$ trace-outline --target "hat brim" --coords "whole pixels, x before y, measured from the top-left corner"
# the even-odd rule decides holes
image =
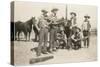
[[[49,13],[47,12],[42,12],[45,13]]]
[[[76,13],[72,12],[71,11],[70,15],[74,14],[72,15],[76,16]]]
[[[88,18],[89,20],[90,16],[84,16],[84,18]]]
[[[52,9],[51,12],[58,11],[58,9]]]
[[[79,31],[80,33],[81,29],[79,28],[77,28]]]
[[[46,13],[47,13],[49,12],[45,10],[41,10],[41,12]]]

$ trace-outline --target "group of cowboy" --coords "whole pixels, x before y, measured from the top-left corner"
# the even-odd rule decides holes
[[[40,17],[39,15],[37,27],[39,31],[39,43],[37,49],[36,55],[39,56],[42,54],[46,54],[55,52],[56,51],[58,46],[59,46],[59,44],[62,44],[62,40],[65,44],[67,43],[64,36],[64,32],[62,30],[61,35],[58,35],[57,31],[58,33],[58,26],[57,19],[58,21],[57,14],[58,10],[59,9],[55,8],[51,10],[51,14],[50,15],[46,14],[49,12],[45,10],[41,10],[42,13]],[[76,19],[76,15],[77,17],[76,13],[72,12],[69,14],[71,14],[71,18],[70,19],[72,23],[70,29],[75,28],[77,27],[77,31],[74,31],[72,35],[71,34],[70,38],[73,44],[75,44],[75,47],[77,47],[77,43],[78,45],[81,40],[80,34],[80,30],[77,26]],[[84,45],[85,47],[89,47],[89,36],[88,38],[89,34],[89,31],[91,27],[91,26],[88,19],[91,17],[87,15],[83,17],[85,18],[85,19],[82,25],[82,29],[83,35],[85,39],[84,40]],[[49,40],[49,46],[48,43],[48,38]],[[48,34],[49,32],[49,36]],[[61,43],[60,42],[61,40]]]

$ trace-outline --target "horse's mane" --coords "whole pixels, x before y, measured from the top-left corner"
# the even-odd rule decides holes
[[[28,20],[24,23],[30,24],[31,22],[32,24],[32,18]]]
[[[30,19],[23,23],[27,25],[32,25],[33,23],[32,19],[34,18],[32,16]]]

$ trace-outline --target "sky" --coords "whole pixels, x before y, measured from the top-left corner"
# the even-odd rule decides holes
[[[14,20],[15,22],[20,20],[21,21],[25,22],[26,21],[30,19],[30,18],[35,16],[37,19],[41,14],[41,10],[43,9],[48,10],[48,16],[51,12],[52,8],[57,8],[60,10],[57,12],[57,16],[58,18],[65,17],[66,15],[66,7],[67,9],[67,15],[68,19],[70,19],[70,12],[75,12],[77,15],[77,23],[80,28],[82,23],[83,23],[84,19],[84,15],[89,15],[91,17],[90,20],[91,25],[93,29],[97,27],[97,7],[95,6],[76,5],[74,4],[75,5],[71,4],[64,4],[50,3],[38,3],[34,2],[36,3],[32,2],[28,2],[20,1],[15,1],[14,12]]]
[[[41,11],[43,9],[47,10],[48,11],[48,15],[49,13],[50,15],[52,8],[58,8],[59,10],[57,14],[58,18],[63,17],[61,16],[65,16],[65,6],[66,8],[65,4],[59,4],[51,3],[53,4],[49,3],[40,3],[26,2],[21,2],[23,1],[19,2],[18,1],[16,2],[15,3],[15,21],[21,20],[22,21],[26,21],[32,17],[33,16],[38,17],[42,14]]]

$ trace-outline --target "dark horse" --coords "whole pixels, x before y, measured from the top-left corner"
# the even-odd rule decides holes
[[[18,35],[18,40],[20,40],[20,36],[19,38],[21,32],[23,32],[25,36],[27,42],[27,37],[29,33],[29,41],[30,39],[30,35],[32,30],[32,26],[36,21],[35,17],[32,17],[31,19],[25,22],[23,22],[19,21],[15,22],[15,40],[16,38],[17,33]]]
[[[67,24],[64,26],[65,30],[64,32],[65,32],[67,38],[69,38],[71,35],[71,31],[70,27],[72,23],[71,24],[71,20],[67,20]]]
[[[71,41],[72,29],[70,29],[70,28],[72,24],[71,20],[67,20],[67,24],[63,27],[65,28],[64,32],[66,36],[67,40],[67,44],[66,47],[67,49],[71,48]]]

